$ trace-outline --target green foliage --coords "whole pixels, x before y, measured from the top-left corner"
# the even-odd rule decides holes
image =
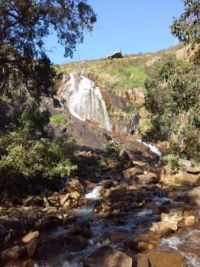
[[[99,166],[100,170],[107,170],[108,169],[108,165],[105,160],[101,159],[99,162]]]
[[[199,31],[200,25],[200,1],[198,0],[184,0],[185,10],[183,14],[181,15],[179,19],[175,19],[171,27],[172,32],[175,36],[179,38],[180,41],[186,44],[191,44],[193,48],[195,45],[200,43],[200,29]]]
[[[65,115],[61,114],[56,115],[50,117],[50,122],[57,124],[64,123],[66,123],[66,120]]]
[[[21,115],[20,120],[20,126],[25,135],[32,137],[30,138],[35,138],[40,137],[45,134],[44,129],[47,124],[48,124],[49,120],[49,114],[47,110],[42,110],[40,109],[40,105],[32,98],[30,98],[27,102]]]
[[[187,62],[182,60],[178,60],[173,56],[167,56],[157,63],[155,65],[151,70],[149,75],[150,77],[146,82],[146,108],[153,114],[152,121],[153,126],[151,131],[148,134],[148,138],[156,140],[167,140],[174,144],[178,143],[182,147],[181,152],[187,157],[196,158],[198,153],[199,145],[199,126],[198,122],[199,114],[199,100],[200,90],[199,83],[200,85],[199,70],[193,62]]]
[[[170,169],[173,173],[176,173],[178,171],[179,167],[179,162],[180,158],[179,155],[177,155],[173,153],[172,154],[168,154],[168,155],[164,157],[164,161],[165,163]]]
[[[48,182],[52,180],[57,180],[70,174],[76,167],[73,162],[73,153],[71,141],[66,139],[50,141],[50,140],[42,138],[43,139],[33,140],[29,138],[22,133],[18,132],[10,132],[1,136],[0,141],[0,182],[1,186],[11,185],[23,183],[23,181],[34,181],[34,179]]]
[[[130,89],[144,86],[144,83],[147,77],[147,75],[143,66],[139,64],[135,63],[137,64],[128,64],[124,66],[122,64],[121,68],[119,65],[117,69],[116,67],[111,70],[111,74],[116,76],[119,80],[118,85],[119,86],[123,89]]]
[[[144,135],[149,131],[151,130],[153,126],[152,121],[151,119],[144,119],[142,120],[141,121],[141,122],[139,126],[139,134],[140,132],[143,136]]]
[[[26,1],[16,0],[8,1],[0,0],[0,30],[3,34],[3,44],[9,44],[24,57],[31,58],[37,57],[43,52],[44,44],[43,38],[48,35],[52,29],[56,31],[59,42],[65,46],[65,53],[67,56],[72,55],[73,50],[78,42],[82,42],[83,38],[83,29],[92,30],[93,24],[96,20],[96,17],[91,7],[87,4],[85,0],[76,0],[71,1],[67,0],[42,0]]]
[[[104,150],[103,148],[104,153],[105,153],[109,156],[114,156],[118,157],[120,152],[118,147],[114,144],[111,144],[109,143],[104,145]]]
[[[145,79],[147,78],[147,74],[146,70],[144,66],[146,62],[149,58],[145,55],[134,55],[132,56],[119,59],[110,60],[104,59],[96,61],[95,60],[91,61],[87,61],[83,63],[73,63],[65,65],[58,66],[57,65],[55,69],[58,74],[71,72],[78,69],[81,69],[82,74],[86,76],[92,80],[101,88],[106,90],[110,89],[114,92],[119,92],[126,91],[130,89],[144,86]]]

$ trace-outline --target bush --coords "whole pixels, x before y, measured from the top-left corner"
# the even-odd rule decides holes
[[[60,114],[56,115],[50,117],[50,122],[57,124],[64,123],[66,123],[66,119],[64,115],[63,114]]]
[[[0,184],[2,188],[5,187],[16,185],[20,186],[20,184],[28,182],[37,181],[46,182],[48,185],[48,182],[55,182],[64,177],[70,174],[76,167],[73,160],[73,147],[72,142],[67,139],[50,140],[42,138],[37,140],[30,139],[21,132],[10,132],[10,133],[2,135],[0,139]]]
[[[180,149],[180,154],[185,157],[199,159],[198,154],[200,144],[199,135],[200,137],[199,128],[199,103],[200,87],[199,68],[191,61],[177,60],[175,56],[171,55],[165,57],[154,65],[154,67],[150,70],[149,77],[145,84],[146,90],[146,101],[145,105],[152,115],[152,127],[145,137],[150,140],[166,140],[170,142],[172,148],[179,145]]]
[[[120,150],[119,149],[115,144],[108,144],[110,143],[104,145],[104,153],[105,153],[109,156],[114,156],[119,157]]]

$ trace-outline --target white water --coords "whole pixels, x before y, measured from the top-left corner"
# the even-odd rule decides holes
[[[85,197],[86,199],[97,200],[101,199],[100,190],[101,192],[102,187],[101,185],[97,185],[97,186],[93,188],[93,190],[86,194]]]
[[[101,127],[111,131],[112,127],[107,110],[106,105],[102,97],[100,89],[94,85],[94,82],[83,76],[77,78],[74,73],[70,73],[70,80],[66,82],[64,77],[63,77],[61,98],[63,97],[69,110],[70,114],[82,121],[90,120],[98,123]]]
[[[199,254],[194,254],[184,250],[184,248],[188,243],[192,248],[196,247],[197,252],[198,251],[200,243],[199,239],[195,240],[191,239],[191,238],[193,235],[200,236],[200,231],[198,230],[188,230],[188,232],[182,236],[175,236],[167,238],[163,238],[160,243],[159,247],[162,249],[166,250],[168,248],[172,250],[172,251],[175,250],[180,254],[186,258],[188,265],[188,267],[196,267],[200,266],[200,258]]]
[[[151,152],[159,156],[160,158],[162,155],[162,154],[159,149],[151,144],[149,144],[145,142],[143,142],[143,141],[138,139],[137,142],[138,140],[138,142],[143,144],[149,148]]]

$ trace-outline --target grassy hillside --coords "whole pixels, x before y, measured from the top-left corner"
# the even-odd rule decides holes
[[[72,63],[64,65],[57,65],[56,69],[58,73],[68,73],[74,70],[79,71],[81,70],[82,73],[93,80],[95,80],[96,84],[103,89],[110,89],[116,92],[122,91],[124,92],[128,90],[133,88],[144,87],[144,83],[147,77],[147,67],[156,59],[164,54],[174,50],[174,51],[180,48],[180,45],[172,48],[165,50],[160,51],[156,53],[152,53],[133,55],[127,55],[120,59],[115,59],[111,60],[105,59],[86,61]]]

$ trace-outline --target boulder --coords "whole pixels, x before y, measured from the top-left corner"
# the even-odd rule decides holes
[[[34,267],[34,263],[32,259],[30,259],[28,260],[11,262],[6,264],[6,265],[3,266],[5,267]]]
[[[184,218],[184,222],[185,226],[189,227],[194,225],[196,220],[195,217],[196,216],[190,215],[192,216],[188,216]]]
[[[16,261],[22,256],[26,253],[26,251],[24,247],[16,246],[9,248],[1,252],[0,257],[1,261],[6,262],[12,261]]]
[[[195,167],[191,166],[193,167],[187,167],[186,170],[188,173],[195,174],[199,174],[200,172],[200,166],[193,166]]]
[[[141,254],[138,259],[137,263],[137,267],[151,267],[149,266],[156,267],[186,267],[186,264],[183,256],[179,255],[178,253],[170,252],[163,252],[155,251],[151,251],[145,254]]]
[[[141,168],[135,167],[130,168],[126,169],[123,173],[125,179],[131,179],[136,177],[136,175],[141,174],[143,174],[143,170]]]
[[[51,242],[41,244],[37,249],[37,254],[36,254],[38,259],[41,260],[47,260],[55,258],[61,252],[63,248],[62,244],[61,244],[58,239],[56,242],[56,240]]]
[[[24,199],[23,200],[23,205],[25,206],[29,206],[27,207],[32,206],[40,206],[40,207],[44,205],[44,201],[42,197],[38,196],[29,196]]]
[[[67,194],[60,196],[60,202],[61,206],[63,206],[69,198],[70,196],[68,192]]]
[[[107,246],[105,246],[98,249],[90,255],[87,259],[84,264],[84,267],[132,267],[132,265],[133,261],[131,257],[122,252],[109,247]]]
[[[70,192],[69,195],[71,199],[78,200],[80,197],[80,193],[76,191],[72,192]]]
[[[200,207],[200,186],[194,188],[188,192],[189,202],[190,200],[191,204],[194,204]]]
[[[148,172],[150,173],[146,173],[139,175],[137,175],[137,178],[136,178],[139,183],[149,184],[152,183],[157,183],[159,180],[158,175],[152,172]]]
[[[197,183],[200,177],[200,175],[199,174],[195,174],[189,173],[186,171],[181,170],[176,173],[176,174],[171,173],[168,169],[164,168],[163,169],[161,173],[160,178],[160,179],[162,183],[169,185],[177,186],[178,185],[193,185]]]
[[[163,222],[156,222],[158,223],[153,223],[153,224],[150,229],[151,232],[154,232],[160,235],[161,237],[166,236],[173,232],[177,230],[177,223]]]
[[[22,242],[26,244],[26,243],[30,243],[33,239],[38,238],[40,234],[39,235],[39,231],[33,231],[35,232],[30,232],[27,234],[22,238]]]
[[[111,187],[112,187],[113,183],[113,181],[111,180],[105,180],[101,183],[102,187],[102,188],[107,189]]]
[[[71,235],[73,236],[68,236],[66,239],[66,244],[69,251],[74,252],[80,251],[84,249],[88,246],[88,240],[84,238],[82,236],[78,236],[74,235],[76,236]]]
[[[81,194],[84,193],[85,190],[84,187],[78,179],[74,178],[70,180],[69,180],[66,185],[65,188],[68,192],[71,192],[76,191]]]

